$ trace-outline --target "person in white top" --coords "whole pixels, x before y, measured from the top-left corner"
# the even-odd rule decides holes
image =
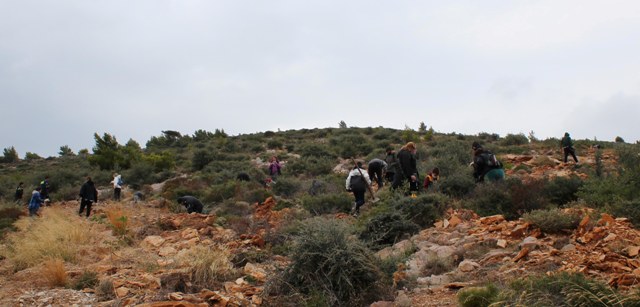
[[[351,170],[346,180],[346,187],[347,191],[353,192],[355,199],[351,212],[354,216],[358,216],[360,207],[365,204],[365,194],[368,186],[372,184],[369,176],[366,170],[362,169],[362,163],[358,161],[355,168]]]
[[[120,174],[114,173],[114,177],[112,182],[114,189],[114,195],[113,197],[115,201],[120,201],[121,195],[121,191],[123,183],[123,182],[122,178]]]

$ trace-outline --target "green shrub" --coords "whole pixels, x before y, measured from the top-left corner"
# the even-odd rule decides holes
[[[92,271],[83,271],[83,272],[73,283],[72,288],[76,290],[81,290],[87,288],[91,288],[95,287],[98,283],[97,273]]]
[[[544,193],[548,199],[551,203],[559,206],[574,201],[578,200],[577,193],[583,184],[583,182],[580,178],[576,176],[568,177],[557,177],[550,181],[545,184],[544,189]]]
[[[457,296],[458,303],[463,307],[484,307],[488,306],[493,303],[496,299],[499,292],[497,287],[491,283],[490,285],[482,287],[470,287],[460,290]]]
[[[291,262],[279,278],[271,279],[265,292],[279,295],[297,292],[308,298],[317,296],[322,297],[329,306],[363,306],[382,299],[390,293],[389,280],[385,283],[384,276],[378,267],[375,257],[369,249],[351,236],[351,232],[348,225],[341,221],[317,218],[306,220],[296,237],[294,249],[290,256]]]
[[[488,216],[505,213],[505,211],[510,211],[511,204],[510,197],[506,184],[503,181],[502,183],[482,184],[477,185],[471,194],[469,198],[465,199],[462,203],[463,208],[472,210],[480,216]]]
[[[559,209],[552,209],[548,210],[536,210],[526,213],[522,217],[524,221],[536,226],[545,233],[558,233],[564,230],[572,230],[577,228],[581,218],[578,214],[566,213]]]
[[[435,253],[429,255],[421,269],[421,275],[423,276],[440,275],[451,271],[455,269],[457,263],[453,257],[448,257],[444,258],[440,257]]]
[[[333,213],[343,212],[347,213],[351,208],[353,200],[347,193],[338,193],[336,194],[322,194],[314,196],[309,195],[302,197],[301,201],[303,207],[314,215],[319,215]]]
[[[625,296],[618,293],[606,285],[602,283],[586,278],[582,273],[572,273],[563,272],[551,275],[531,276],[527,278],[515,280],[505,289],[501,291],[495,304],[499,306],[530,306],[535,307],[558,306],[638,306],[640,300],[636,294]]]
[[[298,192],[301,186],[298,180],[293,178],[283,177],[279,177],[276,183],[272,185],[272,190],[274,194],[282,196],[289,197],[293,196],[297,192]]]
[[[327,174],[331,172],[334,163],[332,159],[327,158],[323,157],[316,157],[313,156],[309,157],[305,157],[293,160],[292,160],[286,165],[286,169],[282,170],[292,175],[300,176],[299,175],[315,176]]]
[[[465,196],[469,194],[476,186],[475,182],[473,178],[469,172],[469,174],[462,172],[456,172],[442,178],[439,181],[439,186],[441,192],[452,197],[460,198]],[[443,174],[445,172],[441,171]]]
[[[364,230],[359,234],[359,238],[366,243],[373,249],[380,249],[394,244],[403,238],[419,232],[420,227],[405,216],[404,215],[394,211],[384,211],[373,216],[365,222]]]
[[[521,145],[528,144],[529,142],[528,138],[522,133],[518,134],[507,134],[500,142],[502,146],[508,146]]]
[[[640,227],[640,199],[629,201],[620,201],[609,204],[605,206],[603,210],[617,217],[623,217],[628,218],[635,227],[638,228]]]
[[[446,203],[448,199],[447,197],[441,194],[422,194],[415,198],[400,198],[392,202],[392,206],[398,211],[408,218],[408,219],[422,228],[427,228],[432,226],[436,220],[442,218],[447,208]]]

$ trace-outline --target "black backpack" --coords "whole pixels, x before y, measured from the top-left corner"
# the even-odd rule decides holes
[[[480,154],[481,157],[487,166],[491,168],[502,168],[502,164],[501,163],[496,157],[494,154],[488,151],[484,151],[484,152]]]
[[[364,179],[363,176],[352,176],[349,183],[351,190],[358,191],[362,191],[366,189],[367,184]]]

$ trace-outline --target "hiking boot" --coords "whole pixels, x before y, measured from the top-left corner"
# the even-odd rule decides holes
[[[353,203],[350,213],[352,214],[356,214],[356,203]]]

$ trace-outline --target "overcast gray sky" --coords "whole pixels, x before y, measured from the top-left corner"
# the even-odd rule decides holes
[[[619,135],[629,143],[640,139],[640,1],[476,1],[243,1],[177,1],[157,0],[135,1],[64,1],[0,0],[0,100],[2,108],[0,127],[0,148],[15,146],[21,158],[30,151],[43,156],[55,156],[63,144],[75,150],[94,147],[93,133],[111,133],[122,145],[132,138],[144,146],[149,137],[161,135],[161,130],[175,130],[188,135],[199,129],[211,131],[222,129],[232,135],[257,132],[309,128],[337,127],[342,119],[350,126],[366,127],[415,128],[422,122],[439,132],[480,133],[534,133],[538,138],[561,137],[566,130],[578,139],[612,140]]]

